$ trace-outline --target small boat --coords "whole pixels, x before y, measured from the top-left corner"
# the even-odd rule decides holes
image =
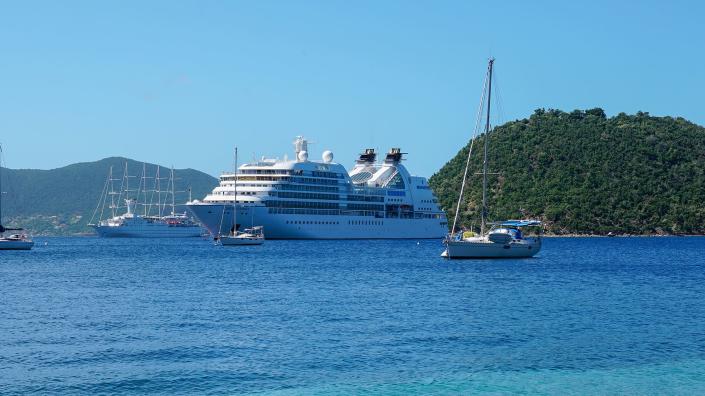
[[[446,249],[441,256],[445,258],[508,258],[533,257],[541,248],[541,240],[540,231],[542,222],[534,220],[509,220],[504,222],[494,223],[486,235],[467,236],[460,232],[445,239]],[[536,227],[540,230],[537,236],[527,237],[523,236],[522,229],[530,227]]]
[[[0,250],[30,250],[34,246],[34,242],[32,240],[28,235],[23,233],[24,234],[13,234],[6,237],[0,235]],[[9,229],[0,227],[0,230],[11,230]]]
[[[7,228],[2,225],[2,165],[2,146],[0,146],[0,250],[30,250],[34,245],[34,243],[29,235],[23,232],[12,234],[7,237],[3,235],[6,231],[23,231],[23,228]]]
[[[263,244],[264,240],[263,227],[258,226],[251,228],[246,229],[242,232],[230,233],[227,235],[218,237],[219,241],[223,246],[246,245],[259,245]]]
[[[232,223],[233,225],[229,233],[225,235],[218,234],[215,238],[215,240],[224,246],[235,246],[256,245],[260,245],[264,243],[264,234],[262,226],[256,226],[240,231],[238,230],[237,215],[237,160],[237,148],[235,148],[235,169],[234,192],[232,204]],[[223,206],[223,214],[221,217],[221,228],[222,226],[222,219],[224,218],[225,208]]]
[[[494,60],[492,57],[489,62],[480,109],[487,103],[486,121],[484,133],[483,178],[482,193],[481,226],[479,235],[462,230],[456,233],[461,204],[465,187],[476,134],[471,141],[452,228],[444,241],[446,248],[441,256],[448,259],[463,258],[505,258],[532,257],[541,250],[541,239],[542,223],[537,220],[526,219],[522,220],[510,220],[492,223],[487,223],[488,206],[487,201],[487,164],[490,128],[490,115],[492,84],[492,77]],[[531,237],[525,237],[521,231],[526,228],[537,229],[536,235]],[[478,116],[478,125],[474,131],[479,131],[479,120],[482,118]],[[487,225],[491,226],[488,231]]]

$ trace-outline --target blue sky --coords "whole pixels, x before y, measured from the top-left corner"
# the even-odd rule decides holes
[[[471,134],[488,56],[495,56],[503,122],[526,117],[539,107],[564,109],[603,107],[609,116],[641,110],[656,115],[680,116],[705,125],[705,30],[702,26],[705,7],[699,2],[579,2],[361,1],[0,1],[0,140],[5,146],[7,165],[12,168],[51,168],[118,155],[179,168],[190,167],[216,175],[231,165],[231,148],[237,144],[244,158],[291,155],[293,138],[301,133],[314,141],[310,156],[317,159],[325,148],[334,151],[337,161],[350,166],[360,150],[371,146],[383,151],[396,145],[409,153],[407,163],[412,173],[430,176],[458,151]]]

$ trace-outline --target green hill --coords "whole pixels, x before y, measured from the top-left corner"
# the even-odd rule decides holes
[[[489,218],[497,220],[511,218],[533,217],[545,220],[549,232],[560,234],[570,233],[601,234],[612,232],[635,234],[705,234],[705,129],[682,118],[654,117],[642,112],[632,115],[621,114],[607,119],[603,110],[598,108],[584,111],[537,110],[530,118],[510,122],[496,128],[490,134],[489,169],[501,173],[489,178]],[[436,174],[429,180],[452,221],[468,150],[469,143]],[[469,188],[461,214],[465,226],[477,225],[481,200],[481,176],[473,175],[469,180]],[[480,136],[474,146],[471,173],[481,171],[481,153],[484,136]]]
[[[120,157],[112,157],[93,162],[79,163],[60,168],[49,170],[21,169],[3,169],[2,187],[6,193],[3,197],[3,219],[6,226],[22,226],[36,235],[67,235],[92,231],[87,225],[96,206],[106,181],[109,170],[112,165],[114,178],[122,178],[126,161],[129,175],[138,176],[130,179],[130,189],[137,187],[144,163]],[[176,176],[175,191],[187,191],[190,186],[194,198],[200,199],[212,190],[218,182],[216,178],[199,171],[191,169],[179,169],[174,171]],[[184,203],[188,198],[188,193],[175,193],[177,203]],[[146,164],[148,176],[154,176],[157,165]],[[171,169],[160,166],[160,177],[168,177]],[[121,182],[115,181],[115,190],[119,189]],[[163,180],[162,190],[166,189],[167,180]],[[148,179],[148,187],[155,179]],[[187,210],[182,206],[177,211]]]

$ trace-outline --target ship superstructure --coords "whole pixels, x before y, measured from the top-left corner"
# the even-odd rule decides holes
[[[191,201],[187,205],[197,219],[215,236],[233,228],[231,210],[237,210],[237,230],[262,225],[268,239],[357,239],[442,238],[447,232],[447,220],[425,178],[411,175],[402,163],[403,154],[399,148],[392,148],[379,163],[374,149],[365,149],[349,174],[343,165],[333,162],[333,153],[325,150],[320,161],[309,160],[307,140],[300,136],[295,141],[295,160],[263,159],[239,166],[237,173],[222,173],[218,186],[201,201]]]

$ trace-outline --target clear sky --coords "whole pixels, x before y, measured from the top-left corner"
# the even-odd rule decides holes
[[[534,2],[530,1],[284,1],[22,1],[0,1],[0,142],[4,143],[7,165],[12,168],[51,168],[118,155],[179,168],[190,167],[215,175],[230,167],[232,147],[237,145],[245,158],[292,155],[292,139],[301,133],[314,141],[310,158],[319,158],[323,149],[333,150],[337,161],[350,167],[358,152],[368,146],[384,151],[395,145],[409,153],[407,163],[412,173],[430,176],[452,157],[470,136],[488,56],[495,56],[503,122],[528,116],[538,107],[563,109],[603,107],[609,116],[641,110],[656,115],[680,116],[705,125],[705,7],[703,2],[649,1]]]

